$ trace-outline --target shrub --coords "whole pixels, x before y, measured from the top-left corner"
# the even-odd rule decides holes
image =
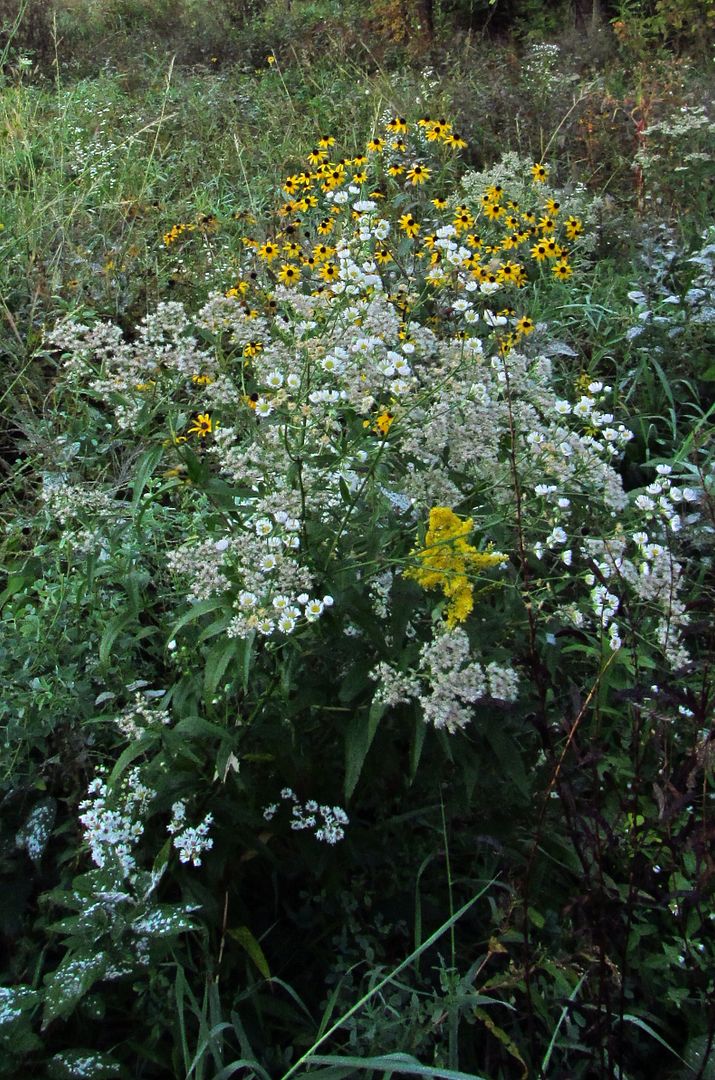
[[[444,1067],[538,1070],[551,1062],[584,1077],[598,1063],[637,1075],[665,1035],[679,1047],[706,1034],[703,1006],[713,992],[705,898],[711,891],[705,817],[713,779],[708,719],[710,647],[698,620],[712,554],[713,480],[706,446],[644,462],[648,485],[626,491],[618,465],[633,435],[616,386],[573,368],[574,352],[547,322],[593,257],[586,193],[554,186],[550,164],[507,157],[494,172],[460,178],[456,152],[465,142],[445,119],[387,117],[363,152],[342,162],[325,134],[300,170],[285,178],[274,218],[246,219],[240,273],[196,311],[164,301],[128,334],[113,323],[65,319],[47,335],[46,348],[63,366],[42,431],[47,448],[35,507],[11,532],[12,574],[5,596],[6,672],[25,666],[4,702],[13,764],[5,779],[14,816],[4,854],[16,874],[31,861],[43,911],[36,927],[17,910],[28,937],[47,942],[42,983],[31,986],[20,954],[5,996],[9,1052],[78,1072],[71,1055],[96,1055],[95,1068],[189,1069],[193,1057],[220,1072],[229,1054],[259,1058],[255,1067],[293,1076],[306,1056],[297,1012],[271,1008],[256,971],[314,1013],[333,984],[332,1008],[361,985],[346,960],[368,958],[370,993],[405,954],[415,888],[432,919],[452,930],[447,960],[427,941],[438,978],[419,970],[422,938],[390,1008],[406,1015],[398,1033],[368,1010],[348,1027],[348,1046],[374,1055],[408,1047]],[[90,1049],[81,1019],[89,1008],[104,1018]],[[342,1027],[325,1022],[311,1052]],[[46,1032],[41,1042],[30,1020],[40,1008]],[[341,961],[332,960],[325,936],[341,942]],[[435,843],[446,852],[446,870],[436,868]]]

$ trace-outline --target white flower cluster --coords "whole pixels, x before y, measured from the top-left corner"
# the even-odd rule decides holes
[[[320,805],[314,800],[308,800],[305,805],[301,804],[296,794],[289,788],[283,788],[280,793],[280,799],[289,802],[291,806],[291,829],[296,831],[313,830],[316,840],[333,845],[344,838],[344,826],[350,822],[347,813],[339,806]],[[272,821],[279,808],[279,803],[272,803],[264,809],[263,814],[265,821]]]
[[[419,698],[425,721],[438,729],[444,728],[451,734],[467,725],[474,717],[474,704],[487,695],[507,701],[515,701],[518,693],[518,675],[513,669],[491,662],[485,671],[480,664],[472,660],[469,639],[464,631],[458,628],[438,635],[422,647],[420,673],[428,685]]]
[[[88,787],[89,798],[80,803],[80,822],[84,827],[85,839],[89,846],[93,861],[101,868],[108,864],[118,867],[123,877],[128,877],[136,867],[132,851],[144,831],[143,815],[156,793],[141,781],[139,768],[134,768],[127,773],[118,788],[111,789],[101,775],[96,777]]]
[[[512,667],[492,661],[483,667],[471,658],[471,647],[467,634],[460,627],[439,632],[421,647],[419,670],[407,674],[397,671],[385,662],[380,662],[370,673],[370,678],[378,684],[373,701],[390,707],[415,699],[419,701],[425,722],[430,723],[437,729],[445,729],[451,734],[465,727],[476,715],[474,705],[489,698],[507,702],[516,701],[518,694],[518,674]]]
[[[151,705],[147,697],[137,692],[132,703],[126,706],[124,710],[116,716],[114,722],[122,734],[129,739],[139,739],[148,728],[171,724],[171,717],[168,711]]]
[[[173,847],[179,852],[180,862],[185,863],[191,862],[193,866],[200,866],[202,861],[202,854],[213,847],[213,839],[208,836],[209,829],[213,823],[213,816],[210,812],[205,816],[202,822],[196,826],[189,826],[186,821],[186,803],[182,799],[172,804],[172,818],[166,830],[173,836]]]

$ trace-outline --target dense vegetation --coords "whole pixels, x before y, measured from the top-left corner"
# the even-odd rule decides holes
[[[0,1076],[170,1078],[349,1076],[709,1078],[715,1076],[713,474],[715,255],[711,49],[715,8],[702,0],[543,4],[534,0],[200,3],[189,0],[0,0],[0,334],[2,341],[0,612],[0,865]]]

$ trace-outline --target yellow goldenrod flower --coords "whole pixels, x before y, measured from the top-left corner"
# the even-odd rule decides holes
[[[473,609],[473,585],[469,577],[483,570],[502,565],[507,557],[503,554],[492,552],[480,552],[466,541],[473,528],[473,519],[461,520],[448,507],[433,507],[430,511],[428,528],[423,549],[414,552],[421,565],[407,570],[404,576],[414,580],[426,590],[440,588],[448,602],[445,614],[447,624],[450,628],[466,619]]]

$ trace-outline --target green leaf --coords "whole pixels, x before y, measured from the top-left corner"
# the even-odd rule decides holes
[[[238,640],[231,638],[226,638],[219,641],[209,652],[204,671],[204,696],[208,701],[213,697],[231,661],[235,658],[238,651]]]
[[[415,717],[412,737],[410,745],[410,755],[409,776],[410,784],[414,781],[419,764],[427,732],[427,725],[420,715]]]
[[[506,734],[503,729],[488,723],[482,730],[486,739],[499,762],[503,775],[511,780],[519,793],[525,798],[529,798],[529,785],[520,751],[515,741]]]
[[[24,847],[33,863],[38,866],[49,840],[55,821],[57,804],[54,798],[46,798],[31,810],[24,824],[17,835],[16,842],[19,847]]]
[[[423,1065],[415,1058],[408,1054],[394,1053],[390,1054],[362,1058],[350,1056],[328,1055],[313,1055],[304,1059],[307,1065],[321,1064],[331,1066],[335,1069],[381,1070],[385,1072],[435,1078],[441,1080],[488,1080],[475,1074]],[[315,1075],[327,1077],[328,1073],[322,1071]],[[333,1068],[329,1073],[333,1075]]]
[[[122,1075],[120,1063],[110,1054],[90,1049],[74,1049],[57,1053],[47,1062],[48,1076],[52,1080],[81,1080],[91,1076],[93,1080],[105,1080],[105,1078],[116,1078]]]
[[[59,1017],[69,1015],[81,999],[104,974],[108,966],[108,955],[88,947],[87,949],[69,954],[54,972],[45,978],[45,997],[42,1026],[44,1030],[51,1021]]]
[[[220,608],[226,604],[226,600],[222,597],[213,596],[194,604],[174,625],[168,635],[167,640],[171,641],[175,638],[177,633],[186,626],[199,619],[204,615]]]
[[[0,595],[0,610],[7,601],[27,584],[31,584],[35,577],[18,574],[16,575],[10,575],[8,579],[8,583],[5,589]]]
[[[158,733],[150,731],[145,731],[140,739],[126,747],[118,759],[109,777],[108,783],[110,787],[114,785],[123,772],[126,767],[137,758],[141,756],[149,750],[158,740]]]
[[[242,927],[228,930],[228,935],[238,942],[241,947],[246,951],[260,973],[267,980],[271,979],[270,969],[262,949],[259,943],[251,932],[247,926],[240,926]]]
[[[375,735],[380,720],[387,710],[387,705],[373,703],[368,712],[361,710],[353,716],[347,727],[345,737],[345,778],[344,787],[346,798],[350,798],[357,784],[368,752]]]
[[[500,1027],[495,1023],[486,1011],[479,1007],[474,1007],[474,1015],[483,1022],[492,1035],[503,1045],[506,1050],[522,1067],[521,1080],[525,1080],[528,1076],[528,1069],[524,1060],[520,1052],[513,1039]]]
[[[164,904],[152,908],[133,921],[130,928],[139,935],[151,938],[161,938],[175,936],[195,929],[195,924],[190,916],[197,908],[193,906],[176,907],[172,905]]]
[[[109,658],[112,647],[117,638],[124,628],[134,621],[136,617],[133,611],[118,614],[109,621],[102,635],[99,648],[99,659],[101,664],[106,664]]]
[[[623,1014],[623,1021],[631,1023],[642,1030],[676,1057],[684,1064],[688,1064],[654,1029],[638,1016],[631,1014]]]
[[[163,449],[161,446],[155,446],[147,451],[141,458],[136,470],[136,474],[133,486],[133,492],[132,505],[136,507],[141,497],[147,483],[162,457]]]
[[[22,1011],[33,1008],[38,1004],[39,997],[38,992],[29,987],[21,985],[13,987],[0,987],[0,1029],[14,1024],[20,1017]]]

